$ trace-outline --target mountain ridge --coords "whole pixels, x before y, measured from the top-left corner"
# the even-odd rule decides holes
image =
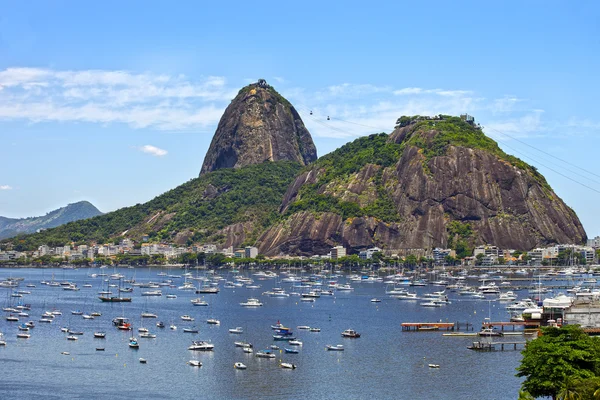
[[[102,214],[94,205],[87,201],[79,201],[81,202],[72,203],[65,206],[49,212],[46,215],[37,217],[17,218],[0,217],[0,240],[9,238],[21,234],[33,233],[41,229],[47,229],[56,227],[66,223],[89,218]]]

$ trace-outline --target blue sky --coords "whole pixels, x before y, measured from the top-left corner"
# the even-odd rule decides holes
[[[199,2],[117,1],[90,2],[68,1],[36,2],[34,6],[17,1],[1,1],[0,16],[0,215],[11,217],[35,216],[75,201],[89,200],[104,212],[145,201],[198,175],[204,156],[223,110],[241,87],[263,77],[296,106],[312,134],[320,156],[359,136],[392,129],[396,118],[406,114],[471,113],[506,151],[538,167],[558,194],[578,213],[590,238],[600,234],[600,167],[597,161],[600,147],[600,117],[597,110],[599,92],[600,6],[592,2],[408,2]]]

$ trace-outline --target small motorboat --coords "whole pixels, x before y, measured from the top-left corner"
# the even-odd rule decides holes
[[[138,327],[138,332],[143,333],[147,333],[148,331],[148,329],[144,327],[140,327],[139,329]]]
[[[234,346],[239,347],[245,348],[247,347],[251,348],[252,346],[252,344],[247,342],[241,341],[237,341],[233,343],[236,345]]]
[[[157,318],[157,315],[153,313],[148,312],[144,312],[142,313],[141,314],[141,318]]]
[[[297,340],[292,340],[288,341],[288,344],[294,346],[301,346],[304,344],[301,341]]]
[[[341,336],[347,338],[360,338],[361,335],[359,333],[352,329],[347,329],[341,333]]]
[[[245,347],[242,349],[244,353],[251,354],[253,353],[253,351],[252,347]]]
[[[171,330],[177,330],[177,326],[173,324],[171,324],[170,327]]]
[[[168,299],[176,299],[177,297],[177,295],[173,294],[167,294],[166,297]]]
[[[286,369],[296,369],[296,365],[291,363],[282,362],[281,364],[280,362],[280,367]]]
[[[28,333],[17,333],[17,338],[24,339],[29,339],[31,335]]]
[[[254,354],[258,358],[267,358],[272,359],[276,358],[275,354],[273,354],[268,350],[263,350],[265,351],[260,351]]]
[[[329,351],[344,351],[344,346],[340,344],[336,345],[326,345],[326,349]]]
[[[236,334],[242,334],[243,332],[243,331],[242,327],[238,327],[234,328],[228,329],[229,333]]]
[[[279,350],[280,348],[279,346],[275,345],[271,345],[270,348],[274,350]]]
[[[195,327],[187,327],[189,328],[185,328],[184,327],[183,332],[188,333],[197,333],[200,331]]]
[[[73,335],[70,335],[65,338],[68,340],[73,341],[78,340],[78,337]]]
[[[216,319],[209,319],[205,322],[207,322],[207,324],[216,325],[220,325],[220,321]]]
[[[310,326],[298,326],[297,329],[302,330],[309,330],[311,329]]]
[[[61,352],[61,355],[70,355],[70,353],[65,351]]]
[[[182,319],[180,320],[187,321],[194,321],[194,318],[188,315],[184,315],[180,317]]]
[[[163,322],[161,321],[160,321],[156,323],[156,326],[159,328],[164,328],[165,326]]]
[[[202,363],[200,361],[196,360],[189,360],[188,363],[190,366],[197,367],[202,367]]]
[[[492,328],[483,328],[478,332],[478,336],[485,337],[496,337],[503,336],[503,333]]]
[[[98,347],[97,346],[96,351],[105,351],[105,348],[103,347]]]
[[[139,349],[139,344],[136,338],[132,337],[133,338],[130,338],[129,344],[128,344],[130,348],[135,349]]]
[[[93,337],[96,338],[100,339],[104,339],[106,335],[105,332],[94,332]]]
[[[139,358],[139,362],[142,364],[146,364],[147,362],[147,360],[143,358]]]
[[[295,349],[285,348],[285,353],[294,354],[298,354],[299,352],[299,351]]]
[[[308,331],[313,332],[319,332],[322,330],[319,328],[310,328],[310,330]]]
[[[82,331],[74,331],[70,330],[67,332],[71,335],[75,335],[80,336],[84,334]]]
[[[239,369],[242,370],[247,369],[247,366],[244,364],[240,362],[236,362],[235,364],[234,362],[234,367],[235,369]]]
[[[372,303],[380,303],[381,301],[381,299],[375,298],[374,298],[370,300]]]
[[[214,345],[205,341],[194,341],[191,343],[193,344],[188,347],[188,350],[197,351],[211,351],[214,349]]]
[[[437,364],[428,364],[428,367],[431,368],[437,369],[441,367]]]
[[[145,333],[140,334],[140,337],[143,338],[156,338],[156,336],[157,335],[153,334],[147,332]]]

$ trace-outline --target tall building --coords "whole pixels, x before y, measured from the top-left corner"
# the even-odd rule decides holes
[[[330,253],[331,257],[331,259],[336,259],[347,256],[346,255],[346,249],[342,246],[337,246],[332,248]]]
[[[245,257],[248,258],[256,258],[258,255],[258,249],[255,247],[247,246],[249,247],[245,247]]]

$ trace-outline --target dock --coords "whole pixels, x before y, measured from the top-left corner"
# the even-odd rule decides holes
[[[402,331],[435,331],[442,330],[451,331],[460,330],[461,327],[466,330],[473,330],[473,325],[467,322],[462,324],[458,322],[454,323],[450,322],[407,322],[401,323]]]
[[[540,327],[540,321],[531,321],[525,322],[521,321],[517,322],[491,322],[485,321],[481,324],[483,328],[487,328],[500,327],[501,331],[504,332],[505,328],[509,328],[512,327],[512,331],[516,331],[515,327],[523,327],[527,326],[529,327],[533,326]]]
[[[521,345],[524,347],[528,341],[510,341],[512,342],[505,341],[493,342],[481,341],[477,341],[473,342],[471,346],[467,346],[468,349],[476,351],[494,351],[498,350],[497,346],[499,346],[501,351],[504,351],[506,346],[506,350],[511,350],[510,348],[512,345],[512,350],[518,350],[518,346]]]

